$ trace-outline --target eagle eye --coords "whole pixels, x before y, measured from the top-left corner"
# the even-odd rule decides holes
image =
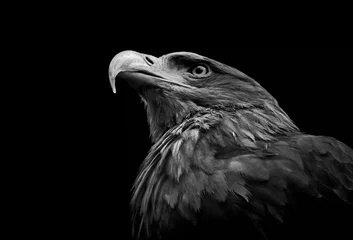
[[[210,75],[210,71],[209,71],[208,67],[207,67],[203,65],[198,65],[194,67],[189,71],[193,76],[194,77],[205,77]]]

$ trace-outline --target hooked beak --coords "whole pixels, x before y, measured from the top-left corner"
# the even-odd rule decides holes
[[[118,76],[122,79],[126,80],[133,88],[138,89],[144,86],[157,86],[157,80],[165,80],[164,78],[154,72],[156,72],[153,66],[157,65],[159,59],[153,56],[139,53],[134,51],[124,51],[117,54],[112,60],[109,67],[109,77],[110,83],[114,93],[116,93],[115,81]]]

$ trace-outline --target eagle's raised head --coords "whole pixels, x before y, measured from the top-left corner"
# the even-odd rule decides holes
[[[111,62],[109,69],[109,74],[111,85],[115,93],[115,79],[120,78],[126,80],[133,87],[138,90],[145,104],[146,104],[151,136],[154,142],[158,140],[165,130],[181,122],[186,118],[200,111],[207,109],[221,110],[233,114],[237,109],[256,108],[272,116],[273,124],[279,121],[288,125],[288,128],[294,129],[296,128],[289,118],[278,105],[277,101],[258,83],[253,79],[236,69],[203,56],[194,53],[184,52],[178,52],[164,55],[159,58],[153,56],[131,51],[123,51],[116,55]]]
[[[194,53],[184,52],[171,53],[158,58],[153,56],[131,51],[124,51],[116,55],[110,63],[109,72],[110,82],[115,93],[115,78],[125,79],[133,87],[138,90],[147,108],[147,113],[151,132],[152,140],[155,141],[169,128],[179,123],[189,116],[205,109],[212,109],[221,110],[231,113],[238,109],[257,108],[270,112],[281,121],[287,122],[289,128],[296,128],[288,117],[278,105],[277,101],[258,83],[253,79],[236,69],[203,56]]]

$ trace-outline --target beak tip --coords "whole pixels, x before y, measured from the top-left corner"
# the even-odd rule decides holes
[[[113,92],[115,95],[116,92],[115,79],[110,77],[110,84]]]

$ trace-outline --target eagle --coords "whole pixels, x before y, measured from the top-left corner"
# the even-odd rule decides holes
[[[152,146],[140,169],[132,189],[131,206],[133,234],[137,238],[142,236],[152,239],[197,239],[201,238],[268,239],[286,239],[330,237],[344,237],[353,226],[353,149],[333,137],[311,135],[301,131],[279,105],[276,99],[255,80],[238,70],[215,60],[191,52],[176,52],[158,57],[129,50],[118,53],[112,60],[109,67],[109,78],[114,93],[116,93],[116,81],[124,80],[138,92],[146,108]]]

